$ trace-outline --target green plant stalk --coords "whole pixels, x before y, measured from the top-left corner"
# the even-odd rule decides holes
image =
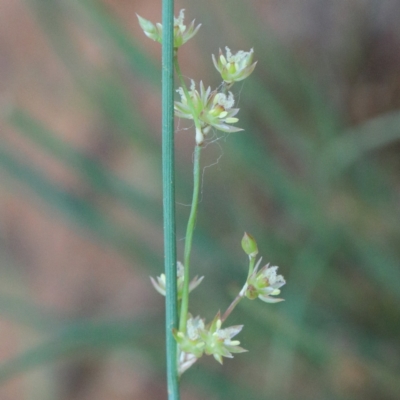
[[[193,175],[194,179],[192,203],[186,233],[184,253],[184,284],[182,294],[182,300],[179,325],[179,331],[186,333],[186,327],[189,303],[189,280],[190,258],[193,236],[196,220],[200,187],[200,160],[201,146],[196,144],[194,152],[194,164]]]
[[[244,296],[243,289],[242,289],[230,305],[225,312],[221,318],[221,322],[224,322],[231,313],[238,303],[242,300]]]
[[[186,232],[184,254],[184,283],[182,293],[182,299],[179,322],[179,331],[186,333],[187,318],[189,305],[190,258],[193,236],[197,213],[200,184],[200,161],[201,145],[196,144],[194,152],[193,171],[194,180],[193,187],[193,192],[191,208]],[[181,72],[177,56],[177,51],[175,51],[174,60],[175,69],[180,81],[180,83],[192,112],[193,117],[196,130],[201,130],[201,126],[196,114],[194,105]]]
[[[221,318],[221,321],[224,322],[234,309],[240,301],[244,298],[245,294],[245,291],[247,287],[247,282],[254,270],[256,258],[256,256],[249,256],[249,270],[245,285],[243,287],[239,293],[229,306]]]
[[[162,155],[163,201],[164,245],[166,285],[166,347],[167,369],[167,387],[169,400],[180,400],[177,351],[177,344],[171,332],[178,327],[177,302],[177,276],[175,206],[175,184],[174,161],[174,39],[173,29],[174,19],[174,8],[173,0],[162,0],[162,23],[163,27],[162,46]]]

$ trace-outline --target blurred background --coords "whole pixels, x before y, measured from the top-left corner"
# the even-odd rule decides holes
[[[220,83],[210,58],[221,48],[254,50],[258,65],[251,77],[233,88],[238,101],[241,132],[229,135],[213,132],[203,151],[202,193],[193,252],[193,274],[206,275],[203,283],[192,295],[191,311],[210,319],[218,309],[225,310],[245,280],[248,266],[239,242],[245,230],[256,237],[263,260],[278,266],[288,282],[282,294],[286,301],[276,305],[243,301],[226,323],[246,325],[238,338],[249,352],[225,361],[222,367],[209,357],[204,357],[182,378],[182,399],[281,400],[395,400],[400,398],[400,179],[400,24],[400,4],[397,0],[176,1],[176,12],[185,7],[187,19],[203,23],[199,33],[179,51],[184,75],[214,87]],[[0,166],[0,399],[5,400],[100,400],[165,399],[164,302],[151,286],[148,275],[159,275],[163,268],[162,239],[160,46],[141,33],[135,13],[155,22],[161,20],[161,1],[123,0],[0,0],[0,104],[1,126]],[[181,257],[192,189],[193,129],[185,121],[176,120],[177,223],[178,253]]]

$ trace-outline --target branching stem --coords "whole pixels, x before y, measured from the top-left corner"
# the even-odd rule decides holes
[[[197,145],[196,144],[194,154],[194,165],[193,174],[194,178],[193,193],[191,209],[186,232],[184,255],[184,283],[182,295],[181,311],[180,314],[179,331],[185,333],[187,320],[189,301],[189,280],[190,258],[192,244],[193,234],[195,226],[197,213],[200,185],[200,160],[201,146]]]
[[[189,302],[190,255],[192,246],[193,234],[196,220],[200,187],[200,160],[201,146],[200,144],[196,144],[194,152],[193,169],[193,175],[194,179],[193,186],[193,192],[191,209],[186,232],[184,254],[184,283],[182,295],[181,309],[179,319],[179,331],[185,333],[187,321]],[[196,129],[196,132],[201,130],[200,122],[198,119],[194,105],[181,72],[177,56],[177,52],[175,52],[174,59],[174,66],[189,106],[191,109]]]
[[[245,285],[243,287],[239,293],[227,309],[221,318],[221,321],[224,322],[234,309],[236,306],[240,301],[240,300],[244,298],[246,289],[247,289],[247,282],[254,270],[256,257],[254,256],[249,256],[249,270]]]
[[[242,289],[230,305],[225,312],[221,318],[221,321],[224,322],[231,313],[236,306],[244,296],[244,292],[243,289]]]

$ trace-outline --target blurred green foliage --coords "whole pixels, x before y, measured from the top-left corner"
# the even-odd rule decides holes
[[[284,303],[274,306],[244,301],[232,318],[232,323],[243,323],[245,327],[240,339],[249,352],[220,368],[204,361],[182,378],[185,389],[200,389],[208,399],[245,399],[398,399],[400,391],[400,290],[400,245],[398,176],[389,156],[400,139],[400,112],[392,111],[354,125],[345,109],[334,105],[329,92],[306,66],[277,41],[249,3],[237,0],[223,1],[210,12],[207,3],[188,0],[185,5],[190,16],[204,24],[197,37],[186,46],[193,46],[200,60],[206,60],[209,65],[204,81],[215,79],[210,55],[226,44],[233,48],[238,43],[256,47],[257,69],[239,91],[240,124],[246,132],[220,138],[206,148],[203,194],[194,241],[194,274],[206,275],[205,283],[193,294],[193,309],[212,317],[217,308],[224,309],[245,278],[246,258],[241,251],[240,240],[245,229],[256,238],[265,261],[279,266],[288,283],[283,289]],[[121,141],[148,155],[153,162],[155,172],[160,166],[160,138],[137,107],[141,100],[133,91],[133,81],[138,80],[150,91],[160,91],[160,65],[144,52],[146,37],[133,37],[119,20],[98,0],[28,0],[28,5],[81,92]],[[43,344],[0,366],[0,376],[3,380],[27,370],[83,350],[88,352],[123,347],[141,348],[161,376],[164,367],[158,356],[164,349],[161,313],[136,321],[64,321],[32,311],[21,299],[0,299],[0,311],[18,322],[39,330],[46,326]],[[163,253],[149,244],[135,227],[108,214],[101,204],[72,193],[46,177],[46,173],[22,158],[11,144],[3,143],[0,150],[0,168],[79,228],[80,232],[116,248],[129,259],[138,261],[153,274],[160,273]],[[155,195],[149,195],[61,139],[26,110],[13,108],[6,122],[37,147],[67,167],[99,198],[107,198],[141,218],[162,234],[161,190]],[[74,24],[117,60],[106,72],[81,57],[74,37],[67,28]],[[191,191],[191,168],[190,157],[179,155],[177,161],[177,202],[188,203]],[[188,207],[177,205],[178,233],[183,236]],[[361,383],[353,382],[353,375],[361,376]]]

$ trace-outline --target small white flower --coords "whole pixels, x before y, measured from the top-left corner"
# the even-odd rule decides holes
[[[226,46],[226,58],[220,49],[219,54],[218,62],[213,54],[212,59],[215,67],[220,73],[223,80],[229,84],[242,80],[248,77],[253,71],[257,63],[257,62],[252,64],[253,56],[253,49],[247,52],[243,51],[239,51],[235,54],[232,54],[231,50]]]
[[[174,47],[177,48],[184,44],[194,36],[200,28],[201,24],[196,27],[194,26],[195,20],[192,21],[188,29],[186,31],[186,27],[183,23],[184,17],[184,9],[181,9],[178,18],[174,18]]]
[[[194,26],[195,20],[192,21],[188,29],[186,29],[186,25],[183,24],[184,18],[184,9],[181,9],[178,17],[174,17],[174,47],[175,49],[180,47],[194,36],[200,28],[201,24],[196,27]],[[154,24],[148,20],[137,15],[139,23],[143,30],[146,36],[152,39],[161,43],[162,41],[162,24],[158,23]]]
[[[198,316],[194,318],[192,318],[192,317],[188,319],[187,324],[187,335],[191,340],[195,340],[199,339],[201,334],[204,330],[205,329],[204,320]]]
[[[166,296],[166,277],[164,273],[157,277],[157,282],[153,277],[149,277],[153,286],[161,295]],[[184,267],[182,263],[178,261],[177,264],[177,285],[178,299],[181,299],[182,297],[184,282]],[[193,290],[201,283],[205,276],[199,277],[195,276],[189,284],[189,293]]]
[[[198,316],[194,318],[189,314],[186,326],[186,333],[180,331],[174,330],[173,333],[174,337],[178,344],[181,352],[193,354],[196,358],[200,358],[203,354],[205,345],[203,337],[204,337],[205,331],[204,321]]]
[[[227,328],[221,329],[222,322],[218,313],[212,322],[204,338],[205,340],[205,346],[204,350],[207,355],[212,355],[219,363],[223,364],[222,357],[233,358],[232,353],[240,353],[248,351],[239,346],[240,341],[231,339],[238,334],[242,329],[243,325],[232,326]]]
[[[178,88],[177,91],[181,98],[180,102],[176,101],[174,107],[176,116],[181,118],[192,119],[197,119],[201,125],[200,132],[196,132],[196,143],[201,144],[205,134],[213,127],[217,129],[228,133],[240,131],[243,129],[230,125],[238,122],[238,118],[234,117],[238,112],[239,108],[233,108],[234,104],[234,96],[230,91],[228,95],[211,90],[209,86],[206,90],[202,80],[200,83],[200,91],[196,90],[194,81],[192,81],[188,95],[190,96],[190,102],[182,88]]]
[[[283,301],[284,299],[272,297],[280,294],[280,289],[286,282],[282,275],[277,274],[278,267],[266,265],[259,271],[258,270],[261,260],[260,258],[253,272],[247,280],[244,290],[246,296],[250,299],[254,299],[258,297],[261,300],[265,302],[272,303]]]

